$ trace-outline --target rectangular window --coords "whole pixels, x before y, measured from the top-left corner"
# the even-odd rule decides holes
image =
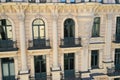
[[[98,68],[99,62],[99,51],[97,50],[92,50],[91,53],[91,67],[92,69],[97,68]]]
[[[61,0],[62,3],[66,3],[66,0]]]
[[[92,30],[92,37],[99,37],[100,35],[100,17],[95,17],[94,20]]]
[[[120,17],[117,17],[116,20],[116,41],[120,42]]]
[[[118,4],[120,3],[119,0],[115,0],[115,3]]]

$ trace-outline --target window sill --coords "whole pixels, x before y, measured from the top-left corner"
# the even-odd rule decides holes
[[[95,43],[104,43],[104,37],[91,37],[90,40],[90,44]]]

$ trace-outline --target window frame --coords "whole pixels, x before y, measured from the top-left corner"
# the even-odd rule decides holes
[[[0,39],[3,40],[13,40],[13,27],[11,21],[7,19],[2,19],[0,20],[1,24],[0,25],[3,30],[4,30],[5,38],[6,39],[2,39],[2,34],[0,32],[1,38]],[[12,32],[11,30],[12,37],[10,39],[7,34],[8,34],[7,28],[10,27],[11,27]],[[7,21],[10,22],[10,25],[7,24]]]
[[[33,20],[32,25],[32,39],[41,39],[40,36],[40,27],[43,26],[44,26],[44,38],[43,39],[47,38],[46,37],[46,32],[45,34],[46,30],[45,27],[45,23],[43,19],[39,18],[37,18]],[[34,37],[34,27],[38,27],[38,34],[37,38]],[[44,23],[43,24],[39,24],[35,25],[34,23],[36,20],[40,20]]]
[[[75,21],[72,18],[67,18],[67,19],[65,19],[65,21],[64,21],[64,38],[70,38],[70,37],[75,37]],[[73,22],[71,28],[70,25],[67,27],[66,24],[68,25],[67,22],[69,22],[68,20],[72,21]],[[65,29],[66,29],[67,33],[65,33]],[[66,37],[65,34],[67,34]],[[67,28],[69,28],[67,29]]]
[[[92,29],[92,32],[91,36],[94,37],[100,37],[100,31],[101,21],[101,17],[94,17]],[[96,19],[99,18],[99,22],[95,22],[95,18]],[[95,30],[97,27],[96,25],[98,25],[98,30],[99,31]]]
[[[91,50],[91,68],[94,69],[99,68],[99,50]],[[96,56],[97,56],[97,57],[96,58]],[[93,61],[94,61],[94,62],[93,63]]]

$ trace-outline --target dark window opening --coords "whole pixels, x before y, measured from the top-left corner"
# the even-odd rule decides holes
[[[92,37],[99,37],[100,35],[100,17],[96,17],[95,16],[93,25],[92,30]]]
[[[74,37],[75,35],[75,22],[71,19],[67,19],[66,21],[65,19],[64,26],[64,37]]]
[[[99,66],[99,51],[97,50],[92,50],[91,53],[91,67],[92,69],[100,67]]]

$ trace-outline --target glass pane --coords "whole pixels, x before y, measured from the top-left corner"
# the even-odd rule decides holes
[[[40,26],[40,38],[43,39],[45,38],[45,30],[44,26]]]
[[[70,59],[70,70],[73,69],[74,69],[74,59]]]
[[[65,0],[61,0],[62,3],[63,1],[63,3],[67,1]]]
[[[2,40],[6,40],[7,39],[5,26],[3,26],[3,32],[1,33],[2,39]]]
[[[74,3],[76,1],[74,0],[70,0],[71,3]]]
[[[64,70],[68,70],[68,59],[64,59]]]
[[[11,41],[12,37],[12,27],[8,26],[10,27],[6,27],[7,29],[7,35],[8,39],[10,39]]]
[[[46,61],[44,60],[42,61],[41,62],[41,72],[46,72]]]
[[[64,26],[64,37],[74,37],[75,31],[75,24],[73,20],[71,19],[67,19],[66,21],[65,19]]]
[[[40,73],[40,65],[39,61],[36,61],[35,59],[35,73]]]
[[[15,75],[14,64],[15,63],[10,63],[10,75],[13,76]]]
[[[3,76],[9,76],[8,63],[4,63],[2,64],[3,70]]]
[[[33,26],[33,34],[34,32],[33,36],[34,34],[34,39],[38,39],[38,35],[39,37],[38,32],[38,26]]]
[[[44,22],[40,19],[38,19],[34,21],[33,25],[37,25],[44,24]]]

